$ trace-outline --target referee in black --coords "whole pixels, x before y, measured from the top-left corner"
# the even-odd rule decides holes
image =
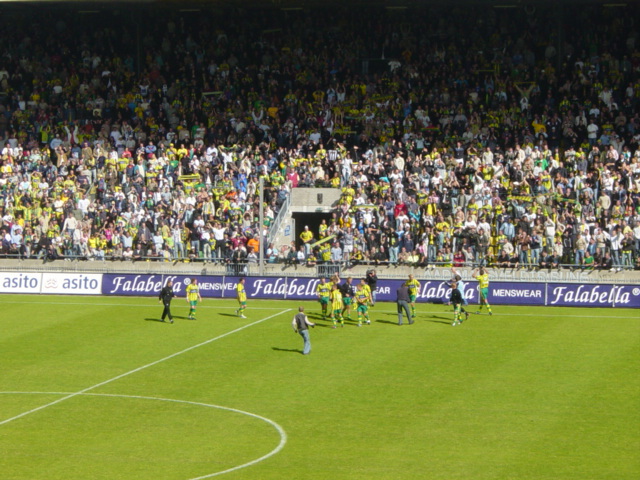
[[[171,300],[175,295],[172,287],[173,283],[170,279],[166,284],[164,288],[160,291],[159,298],[159,302],[163,302],[164,308],[161,318],[161,321],[164,322],[164,318],[168,316],[170,323],[173,323],[173,319],[172,315],[170,311]]]

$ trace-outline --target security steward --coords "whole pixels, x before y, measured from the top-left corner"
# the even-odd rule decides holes
[[[159,298],[159,302],[163,302],[164,308],[161,318],[161,321],[164,322],[165,318],[168,317],[170,323],[173,323],[173,318],[170,309],[171,301],[175,294],[173,290],[173,283],[170,279],[166,284],[164,288],[160,291]]]

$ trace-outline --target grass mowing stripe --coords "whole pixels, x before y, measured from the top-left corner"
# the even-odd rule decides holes
[[[110,303],[78,302],[31,302],[9,301],[3,301],[2,304],[26,304],[31,305],[36,304],[69,306],[67,305],[88,306],[120,306],[146,308],[158,308],[158,304]],[[497,316],[508,317],[512,316],[519,317],[545,317],[554,318],[558,314],[544,314],[502,313],[499,311],[493,314]],[[562,317],[573,318],[620,318],[619,315],[612,316],[604,315],[569,315],[563,314]],[[198,309],[231,309],[236,310],[238,306],[203,305],[199,304]],[[418,312],[418,316],[431,313],[437,314],[448,313],[452,313],[452,310],[431,310],[428,312]],[[369,310],[372,313],[397,314],[397,310]],[[260,310],[281,310],[281,308],[275,307],[262,307],[261,305]],[[226,298],[216,298],[211,300],[219,300],[223,301],[235,299],[228,297]],[[518,305],[498,305],[497,308],[504,307],[510,308]],[[488,313],[480,313],[481,316],[488,316]],[[476,314],[471,312],[471,319]],[[558,308],[572,308],[570,307],[555,307]],[[259,301],[261,299],[250,299]],[[599,308],[608,308],[606,307],[596,307]],[[417,304],[421,306],[426,304]],[[469,308],[474,307],[471,304]],[[582,307],[586,309],[591,307]],[[627,310],[623,308],[622,311]]]
[[[4,420],[0,422],[0,426],[62,402],[100,387],[163,362],[170,359],[188,352],[243,330],[250,327],[261,323],[280,315],[291,311],[291,308],[235,329],[231,331],[182,350],[150,363],[129,371],[117,376],[66,396],[62,398],[41,406],[35,408],[28,411]]]

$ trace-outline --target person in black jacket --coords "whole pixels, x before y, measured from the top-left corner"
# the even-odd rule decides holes
[[[170,323],[173,323],[173,319],[172,315],[170,311],[170,307],[171,301],[175,294],[173,290],[173,283],[170,279],[166,284],[164,288],[160,291],[159,298],[159,302],[163,302],[164,308],[161,318],[162,322],[168,316]]]
[[[353,298],[355,294],[354,288],[352,284],[352,277],[348,277],[345,282],[339,286],[342,296],[343,305],[342,316],[347,318],[347,319],[351,320],[350,313],[351,315],[351,306],[353,302]]]
[[[460,292],[457,287],[458,287],[457,282],[453,281],[451,285],[450,303],[454,306],[454,320],[452,326],[460,325],[463,321],[460,319],[461,313],[461,306],[463,302],[462,294]]]
[[[370,287],[372,302],[372,306],[374,306],[376,302],[376,291],[378,279],[377,275],[375,270],[368,270],[365,280],[366,284]]]

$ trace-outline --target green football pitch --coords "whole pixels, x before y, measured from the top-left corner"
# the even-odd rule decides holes
[[[161,307],[154,298],[27,296],[2,295],[0,301],[0,478],[9,480],[70,479],[190,479],[218,477],[232,479],[473,479],[588,479],[637,480],[640,476],[640,319],[637,310],[494,306],[494,315],[473,315],[460,326],[451,327],[452,309],[443,305],[419,304],[416,324],[396,326],[395,304],[378,303],[371,311],[372,324],[358,329],[353,322],[335,330],[318,316],[318,303],[250,300],[245,319],[235,316],[235,301],[207,299],[198,307],[197,321],[188,320],[185,299],[173,300],[174,325],[159,322]],[[301,356],[302,340],[291,328],[291,319],[300,304],[318,325],[311,332],[312,354]]]

